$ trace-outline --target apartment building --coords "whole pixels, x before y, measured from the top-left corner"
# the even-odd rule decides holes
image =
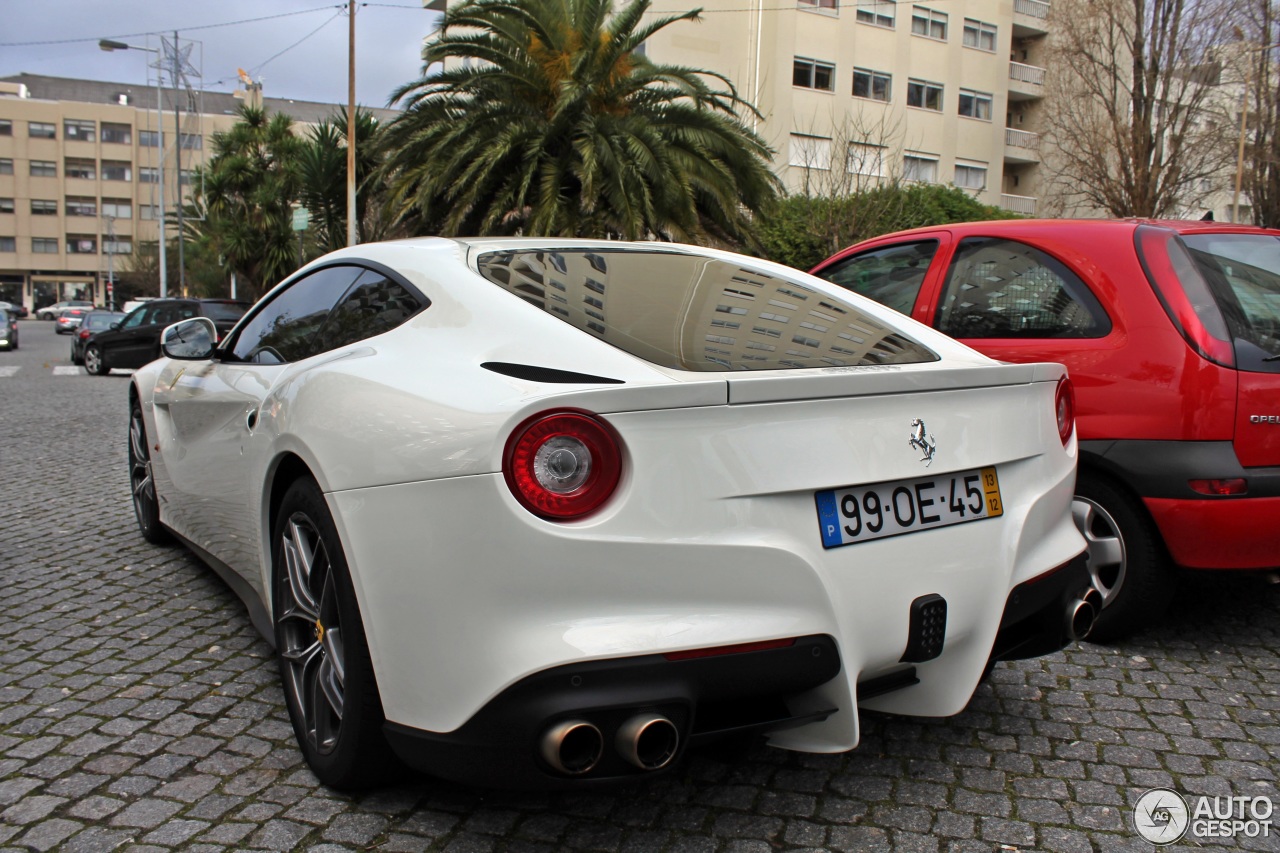
[[[161,180],[165,181],[166,209],[172,214],[180,185],[184,198],[190,197],[192,170],[210,155],[212,133],[232,127],[244,93],[200,92],[193,102],[188,92],[163,89],[163,132],[157,120],[157,90],[143,85],[21,74],[0,78],[0,300],[22,304],[33,310],[65,299],[87,299],[106,305],[109,268],[118,271],[139,241],[157,241]],[[267,97],[261,101],[269,111],[286,113],[301,124],[314,124],[346,107]],[[174,112],[175,95],[184,110],[179,121]],[[163,175],[159,148],[162,133],[165,148]],[[392,110],[373,110],[381,119],[394,115]]]
[[[672,23],[646,43],[646,54],[655,61],[711,70],[724,74],[764,115],[755,128],[776,151],[775,169],[790,190],[816,192],[865,187],[887,176],[959,186],[983,202],[1031,216],[1037,212],[1040,162],[1038,124],[1044,93],[1049,4],[1043,0],[924,0],[914,3],[887,0],[705,0],[701,22]],[[657,4],[651,18],[675,10],[670,4]]]

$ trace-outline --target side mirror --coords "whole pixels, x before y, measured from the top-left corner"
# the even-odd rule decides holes
[[[117,330],[121,328],[121,322],[114,322],[109,326],[110,330]]]
[[[205,360],[212,357],[218,337],[216,327],[210,319],[203,317],[197,317],[175,323],[165,328],[161,335],[161,351],[167,357],[179,360]]]

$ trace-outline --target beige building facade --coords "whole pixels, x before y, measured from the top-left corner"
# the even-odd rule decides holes
[[[174,90],[163,89],[164,170],[162,174],[156,88],[147,86],[21,74],[0,79],[0,300],[23,305],[32,311],[65,299],[86,299],[103,306],[112,301],[108,292],[109,272],[119,271],[138,243],[158,240],[161,178],[165,181],[166,210],[172,218],[180,181],[184,199],[190,196],[193,169],[211,155],[213,133],[231,128],[244,93],[199,93],[189,113],[187,92],[178,93],[184,109],[180,122],[173,112]],[[315,123],[343,109],[333,105],[265,98],[266,109],[286,113],[302,124]],[[170,226],[168,237],[172,245],[176,231]],[[177,294],[176,282],[170,282],[170,292]]]
[[[763,116],[755,128],[776,151],[774,167],[790,191],[820,194],[862,189],[889,177],[959,186],[981,201],[1028,215],[1037,213],[1040,164],[1038,118],[1044,96],[1044,60],[1050,5],[1042,0],[944,0],[919,4],[881,0],[842,3],[837,0],[706,0],[701,22],[678,22],[667,27],[646,44],[646,54],[655,61],[717,71],[730,79],[744,98],[756,104]]]

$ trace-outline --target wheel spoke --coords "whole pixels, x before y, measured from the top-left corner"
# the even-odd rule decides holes
[[[1077,497],[1072,504],[1073,521],[1086,541],[1087,566],[1093,587],[1102,594],[1104,607],[1114,599],[1124,580],[1126,568],[1126,555],[1124,543],[1115,520],[1104,508],[1090,500]]]
[[[283,551],[286,571],[287,591],[291,600],[282,615],[287,616],[298,616],[314,623],[319,617],[319,608],[309,587],[313,553],[300,526],[295,521],[290,520],[282,540]]]
[[[318,673],[318,681],[325,700],[334,715],[341,721],[343,714],[344,693],[341,681],[341,676],[332,656],[327,653],[321,660]]]

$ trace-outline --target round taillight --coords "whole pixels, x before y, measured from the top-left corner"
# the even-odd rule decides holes
[[[580,412],[560,411],[539,414],[525,421],[513,432],[506,445],[503,468],[504,477],[516,498],[533,513],[547,519],[564,520],[580,518],[599,508],[615,491],[621,475],[621,442],[608,425],[594,417]]]
[[[1075,407],[1073,386],[1068,376],[1063,376],[1058,383],[1055,395],[1055,410],[1057,426],[1061,441],[1066,446],[1074,430],[1075,416]]]

